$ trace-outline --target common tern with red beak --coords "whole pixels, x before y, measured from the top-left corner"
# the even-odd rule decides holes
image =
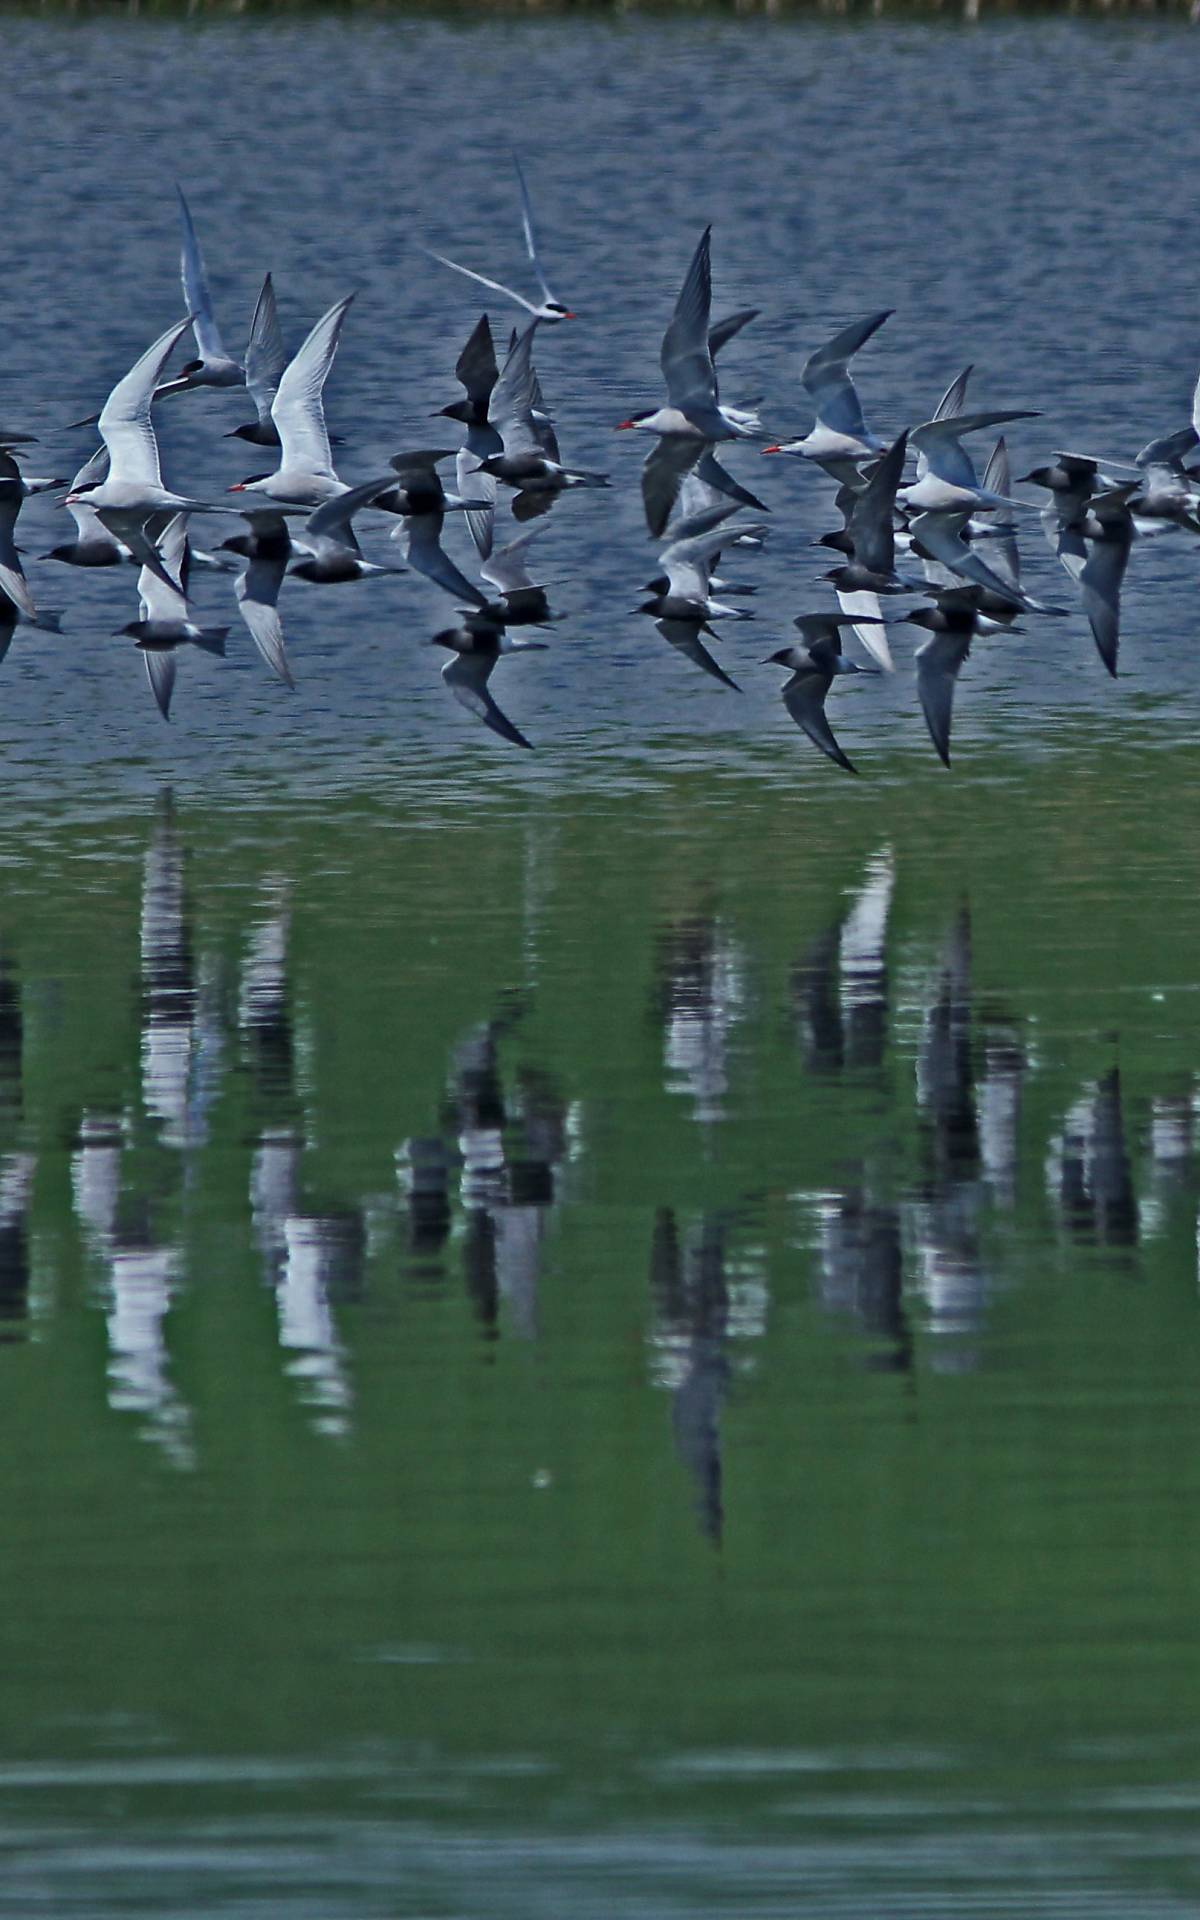
[[[841,483],[855,478],[859,463],[883,452],[881,444],[866,426],[859,397],[849,373],[849,362],[891,315],[893,310],[882,310],[848,325],[807,359],[800,378],[813,403],[816,417],[811,431],[800,439],[765,446],[763,452],[793,455],[815,461]]]
[[[536,319],[552,323],[577,317],[573,311],[557,299],[550,289],[539,258],[533,224],[532,207],[525,178],[519,161],[514,153],[513,160],[517,176],[522,208],[522,227],[527,252],[542,292],[542,300],[536,303],[510,288],[427,248],[421,249],[440,263],[515,302]]]
[[[155,399],[199,386],[232,387],[246,385],[246,369],[226,352],[214,314],[210,289],[203,258],[188,205],[182,190],[177,184],[182,237],[181,272],[185,306],[190,315],[199,357],[185,364],[179,376],[159,387],[154,394]]]
[[[315,325],[283,373],[270,411],[280,438],[280,461],[275,473],[253,476],[228,490],[260,494],[287,511],[312,510],[347,489],[334,470],[322,396],[346,314],[355,296],[351,294],[333,305]]]

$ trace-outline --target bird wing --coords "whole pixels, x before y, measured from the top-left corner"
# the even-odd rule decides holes
[[[496,657],[490,654],[456,654],[441,670],[443,680],[460,704],[478,717],[500,737],[518,746],[532,750],[532,745],[499,708],[492,697],[487,685]]]
[[[1007,582],[964,543],[960,535],[969,518],[969,513],[943,513],[918,514],[910,523],[910,533],[929,554],[960,578],[981,586],[1018,606],[1025,604],[1021,589]]]
[[[186,595],[187,546],[187,516],[181,513],[172,516],[154,544],[163,571],[171,576],[170,581],[143,564],[138,580],[138,591],[142,602],[144,619],[165,622],[174,621],[187,622],[190,616]],[[172,584],[176,579],[180,586]]]
[[[191,324],[202,360],[228,359],[213,311],[211,295],[203,258],[188,205],[181,188],[177,185],[182,235],[181,258],[181,273],[185,307],[191,315]]]
[[[856,637],[871,657],[888,673],[895,670],[885,626],[872,624],[877,620],[882,620],[879,598],[875,593],[864,590],[849,592],[838,589],[837,598],[842,612],[854,621],[863,620],[863,625],[856,624],[853,629]]]
[[[260,423],[265,424],[271,417],[271,409],[287,361],[271,276],[269,272],[264,279],[252,318],[245,359],[246,386],[254,402]]]
[[[150,687],[163,718],[169,720],[171,703],[176,677],[176,658],[174,650],[144,650],[142,654]]]
[[[109,456],[107,446],[101,445],[78,470],[71,484],[71,491],[100,483],[108,472]],[[80,501],[70,505],[68,511],[74,520],[80,540],[91,540],[104,536],[106,530],[102,529],[95,508],[86,502]]]
[[[809,670],[796,672],[783,687],[782,696],[789,715],[816,746],[839,766],[852,773],[857,773],[857,769],[838,744],[825,714],[824,702],[831,683],[830,675],[822,672]]]
[[[432,250],[422,246],[421,250],[434,260],[490,289],[514,301],[529,313],[536,316],[538,311],[537,307],[523,296],[512,289],[456,262]]]
[[[494,586],[502,593],[512,593],[532,588],[534,584],[527,567],[525,557],[530,546],[543,529],[535,529],[516,538],[484,559],[479,568],[482,578]]]
[[[949,746],[954,694],[957,675],[970,652],[971,636],[958,633],[934,633],[916,650],[917,690],[931,740],[944,765],[950,766]]]
[[[642,472],[642,489],[644,509],[649,533],[656,538],[660,537],[666,529],[683,480],[699,459],[707,443],[685,435],[661,435],[644,462]]]
[[[812,399],[818,420],[833,431],[860,438],[867,432],[858,396],[848,372],[848,362],[885,321],[893,310],[884,310],[867,316],[843,329],[808,358],[802,371],[802,383]]]
[[[301,347],[284,370],[270,411],[281,441],[280,470],[296,468],[334,477],[322,396],[345,316],[355,296],[351,294],[333,305],[314,325]]]
[[[455,377],[465,390],[474,408],[485,408],[498,377],[498,367],[488,314],[481,316],[461,352],[455,366]]]
[[[681,528],[672,542],[661,554],[661,564],[668,577],[670,593],[684,598],[707,599],[713,560],[731,536],[723,523],[739,509],[732,503],[698,516]]]
[[[932,416],[932,421],[936,422],[951,416],[960,416],[964,408],[969,380],[973,370],[973,362],[963,369],[949,385],[938,404]]]
[[[358,546],[351,524],[354,515],[368,505],[379,495],[396,488],[395,472],[362,483],[323,503],[310,515],[305,524],[304,532],[315,538],[329,538],[358,552]]]
[[[760,309],[743,309],[737,311],[711,326],[708,332],[708,344],[710,356],[715,360],[716,355],[747,325],[759,316]]]
[[[704,230],[682,285],[671,320],[664,335],[661,352],[661,366],[671,404],[682,409],[714,409],[717,402],[717,381],[708,339],[711,305],[710,226]]]
[[[989,562],[1008,586],[1020,592],[1020,559],[1015,530],[1009,520],[997,526],[980,525],[975,537],[985,540]],[[985,468],[982,483],[984,490],[1007,497],[1011,488],[1011,472],[1006,440],[1001,435]]]
[[[98,418],[99,429],[110,456],[110,474],[113,479],[157,488],[162,485],[157,444],[151,422],[151,402],[160,373],[171,351],[191,323],[190,316],[172,325],[147,349],[111,391]]]
[[[1092,541],[1088,560],[1077,576],[1081,597],[1099,653],[1109,673],[1115,677],[1119,642],[1120,590],[1133,538],[1132,520],[1127,512],[1123,521],[1118,517],[1106,518],[1104,537]]]
[[[286,651],[283,630],[276,603],[287,559],[277,561],[255,558],[234,584],[241,616],[264,662],[290,689],[295,687]]]
[[[696,465],[697,476],[704,483],[729,499],[760,512],[770,512],[769,507],[734,479],[718,460],[710,443],[706,444]]]
[[[968,455],[959,443],[962,436],[986,427],[1038,416],[1035,410],[995,410],[935,418],[911,430],[909,437],[910,444],[918,453],[918,476],[929,470],[952,485],[974,488],[978,485],[974,467]]]
[[[440,545],[440,535],[444,515],[438,512],[408,516],[404,522],[407,535],[407,558],[410,565],[455,597],[480,610],[486,607],[486,598],[460,571]]]
[[[848,527],[853,543],[856,562],[883,576],[894,570],[894,519],[895,499],[906,456],[907,434],[902,431],[894,443],[876,463],[869,481],[856,498],[850,512]]]
[[[736,692],[742,689],[720,666],[699,638],[700,629],[697,621],[662,618],[655,622],[657,629],[665,640],[702,670]]]
[[[535,383],[531,357],[533,341],[538,322],[535,317],[517,337],[510,350],[492,392],[489,404],[489,421],[501,435],[506,456],[513,459],[528,454],[541,455],[542,449],[533,419]]]
[[[527,252],[546,301],[555,305],[559,304],[551,291],[542,268],[536,246],[531,202],[526,181],[519,159],[514,151],[513,161],[517,176],[521,200],[523,233]]]

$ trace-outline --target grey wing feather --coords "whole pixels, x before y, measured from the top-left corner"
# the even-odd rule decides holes
[[[647,525],[651,535],[657,539],[665,531],[683,480],[699,459],[706,442],[683,435],[662,435],[644,462],[642,473],[642,492]]]
[[[459,356],[455,368],[455,376],[474,406],[485,407],[498,377],[498,367],[488,314],[481,316]]]
[[[487,605],[485,596],[463,575],[439,544],[443,517],[439,512],[409,516],[405,522],[407,537],[407,557],[410,565],[440,586],[451,595],[479,610]]]
[[[769,507],[747,489],[739,484],[718,460],[710,443],[706,444],[695,469],[699,479],[722,494],[740,504],[761,512],[770,512]]]
[[[305,531],[316,538],[329,537],[357,551],[357,542],[354,537],[351,524],[354,515],[370,504],[378,495],[396,488],[395,472],[357,485],[321,504],[309,517],[305,524]]]
[[[918,695],[931,739],[943,764],[950,766],[949,746],[954,695],[957,676],[970,651],[970,638],[954,634],[934,634],[915,651]]]
[[[523,233],[527,252],[546,301],[557,304],[543,271],[537,250],[533,222],[532,206],[524,174],[518,157],[514,152],[513,161],[517,176],[521,201]]]
[[[530,546],[539,536],[542,529],[535,530],[520,536],[486,557],[479,570],[483,578],[504,594],[532,588],[534,584],[527,567],[525,556]]]
[[[297,468],[332,475],[332,460],[321,395],[333,360],[345,315],[355,296],[351,294],[333,305],[315,324],[301,347],[282,374],[271,411],[281,442],[280,468]]]
[[[802,383],[812,399],[819,420],[834,431],[858,438],[866,434],[866,427],[858,397],[847,370],[847,363],[888,318],[892,310],[883,310],[850,324],[809,357],[802,371]]]
[[[1114,537],[1093,541],[1088,559],[1078,576],[1080,593],[1099,653],[1109,673],[1115,677],[1119,643],[1120,591],[1132,540],[1132,529],[1123,535],[1118,527]]]
[[[538,323],[535,318],[517,338],[509,353],[493,390],[489,404],[489,420],[501,435],[506,455],[511,458],[531,453],[540,454],[541,447],[532,418],[535,388],[531,357],[533,341]]]
[[[796,674],[784,685],[782,698],[790,716],[816,746],[839,766],[852,773],[857,773],[857,769],[842,750],[831,729],[824,708],[824,702],[830,683],[825,674],[809,672]]]
[[[287,361],[271,276],[269,272],[264,279],[252,319],[245,360],[246,384],[261,424],[270,419],[272,404]]]
[[[856,624],[853,630],[860,643],[871,657],[888,673],[895,670],[885,626],[872,624],[882,618],[879,598],[875,593],[864,590],[849,592],[838,589],[837,598],[842,612],[854,620],[863,620],[865,624]]]
[[[171,703],[176,677],[176,660],[174,651],[146,650],[142,654],[149,683],[156,702],[164,720],[169,720]]]
[[[1015,530],[1007,519],[1001,526],[984,528],[978,536],[986,540],[986,551],[991,565],[1008,585],[1020,591],[1020,559]],[[985,469],[982,483],[985,490],[1007,497],[1011,489],[1011,472],[1006,441],[1001,435]]]
[[[495,661],[489,655],[457,655],[442,668],[442,678],[460,704],[478,717],[493,731],[513,744],[532,750],[532,745],[499,708],[490,694],[487,683]]]
[[[714,407],[717,397],[716,376],[708,341],[711,306],[711,269],[710,256],[711,228],[706,228],[695,252],[662,343],[661,366],[671,404],[681,408]]]
[[[710,355],[714,360],[716,356],[742,329],[756,318],[761,310],[757,309],[741,309],[711,326],[708,333],[708,343]]]
[[[282,625],[275,603],[283,573],[284,563],[270,563],[254,560],[235,584],[240,614],[264,662],[290,689],[294,689],[294,681],[286,651]]]
[[[894,567],[894,519],[895,499],[906,456],[907,434],[903,432],[876,464],[870,479],[851,507],[848,525],[853,540],[856,561],[877,573],[890,574]]]
[[[973,363],[967,366],[949,385],[933,413],[932,421],[937,422],[949,416],[961,415],[965,403],[969,380],[973,370]]]
[[[139,358],[125,376],[114,386],[99,415],[98,426],[110,455],[112,477],[157,487],[162,486],[158,452],[150,415],[152,397],[166,358],[191,323],[188,317],[167,329]]]
[[[654,623],[664,639],[703,671],[733,690],[741,691],[740,687],[720,666],[699,638],[699,632],[695,621],[660,619]]]
[[[202,358],[206,360],[227,358],[212,306],[211,294],[201,251],[188,205],[181,188],[177,186],[182,233],[181,274],[185,305],[192,317],[191,324]]]

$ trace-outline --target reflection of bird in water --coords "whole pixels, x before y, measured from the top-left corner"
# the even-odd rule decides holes
[[[72,1158],[71,1174],[74,1209],[92,1254],[105,1271],[105,1320],[108,1345],[108,1403],[112,1409],[137,1415],[142,1432],[178,1467],[194,1465],[191,1412],[171,1377],[165,1323],[182,1277],[183,1253],[178,1242],[162,1242],[153,1234],[150,1208],[143,1198],[122,1196],[123,1123],[117,1116],[84,1114]]]
[[[1016,1027],[998,1019],[989,1023],[984,1032],[983,1065],[976,1091],[979,1145],[984,1174],[994,1201],[1010,1209],[1015,1205],[1019,1147],[1018,1133],[1022,1087],[1029,1060]]]
[[[457,1167],[463,1220],[463,1266],[467,1289],[480,1322],[490,1336],[498,1333],[501,1301],[506,1305],[515,1332],[535,1337],[541,1252],[549,1211],[556,1199],[556,1171],[569,1151],[570,1113],[547,1075],[522,1067],[506,1092],[500,1057],[501,1043],[524,1013],[523,1003],[515,998],[496,1015],[469,1030],[452,1053],[441,1136],[411,1138],[397,1154],[398,1175],[408,1200],[411,1250],[426,1261],[440,1250],[451,1232],[450,1175]]]
[[[674,1212],[665,1208],[656,1215],[651,1251],[650,1275],[654,1317],[652,1340],[658,1353],[660,1375],[672,1394],[672,1423],[677,1451],[696,1488],[696,1512],[705,1535],[719,1545],[724,1525],[720,1417],[729,1379],[729,1364],[725,1354],[729,1306],[725,1272],[726,1221],[718,1214],[706,1215],[680,1239]]]
[[[1115,1067],[1076,1101],[1064,1118],[1061,1134],[1052,1145],[1048,1161],[1048,1182],[1064,1225],[1075,1236],[1115,1247],[1133,1247],[1139,1238],[1139,1215],[1125,1135],[1119,1070]]]
[[[905,1214],[915,1242],[920,1286],[928,1305],[930,1331],[958,1338],[960,1344],[939,1354],[937,1364],[961,1369],[974,1365],[975,1353],[960,1340],[980,1326],[987,1296],[979,1239],[981,1157],[972,1060],[971,935],[969,914],[965,906],[956,918],[945,948],[935,999],[926,1010],[917,1065],[917,1096],[923,1119],[923,1181]]]
[[[885,952],[888,919],[895,878],[891,848],[884,848],[869,862],[861,887],[848,908],[819,936],[792,974],[793,998],[809,1071],[836,1072],[846,1068],[875,1070],[881,1067],[886,1049],[888,985]]]
[[[665,1084],[668,1092],[690,1094],[697,1120],[705,1125],[723,1117],[728,1081],[728,1050],[730,1035],[742,1012],[746,996],[744,958],[740,948],[717,919],[704,913],[675,923],[662,935],[657,960],[657,1008],[664,1027]]]
[[[912,1368],[914,1345],[903,1302],[903,1263],[899,1209],[872,1199],[860,1179],[851,1188],[817,1196],[819,1290],[822,1306],[829,1312],[851,1316],[880,1343],[867,1361],[872,1370],[902,1372]]]
[[[28,1215],[37,1160],[30,1152],[14,1152],[0,1158],[0,1343],[10,1343],[27,1338],[30,1303],[31,1274]]]
[[[142,1090],[146,1111],[161,1123],[163,1144],[180,1148],[204,1139],[204,1113],[214,1096],[219,1071],[223,1037],[214,980],[197,972],[193,954],[190,921],[184,881],[184,858],[168,790],[144,861],[141,924],[142,1007]]]
[[[285,1257],[276,1292],[279,1343],[288,1358],[286,1370],[311,1412],[316,1431],[336,1437],[347,1433],[353,1396],[332,1308],[337,1301],[355,1302],[362,1298],[366,1250],[366,1233],[361,1211],[352,1208],[320,1213],[292,1212],[284,1221]]]

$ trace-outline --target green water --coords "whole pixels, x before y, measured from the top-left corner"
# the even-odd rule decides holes
[[[187,795],[134,802],[95,826],[11,814],[0,849],[0,1631],[4,1669],[0,1913],[774,1913],[1195,1911],[1200,1878],[1191,1814],[1199,1771],[1200,1361],[1192,1101],[1200,1058],[1195,752],[1084,740],[1038,761],[975,752],[966,775],[896,758],[868,788],[809,767],[795,784],[697,773],[535,791],[460,767],[369,794],[232,808]]]

